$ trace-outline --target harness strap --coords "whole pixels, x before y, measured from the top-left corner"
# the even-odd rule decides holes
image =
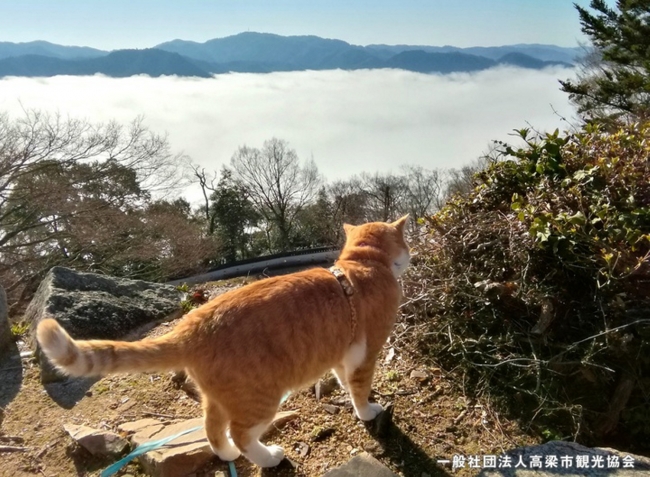
[[[351,341],[353,341],[356,335],[357,321],[357,313],[352,298],[355,292],[354,287],[341,268],[336,266],[333,266],[328,269],[338,281],[347,297],[350,308],[351,326]]]

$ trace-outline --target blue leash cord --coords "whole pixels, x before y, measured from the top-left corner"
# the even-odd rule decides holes
[[[184,435],[203,429],[204,426],[199,426],[185,430],[171,436],[142,444],[133,451],[101,472],[99,477],[110,477],[116,473],[129,462],[133,459],[145,453],[158,448]],[[237,473],[233,462],[231,460],[228,464],[231,477],[237,477]],[[289,390],[282,398],[280,404],[284,403],[287,400],[291,393]]]
[[[194,432],[203,428],[203,426],[198,426],[158,440],[147,442],[137,447],[136,449],[126,456],[113,464],[101,472],[100,477],[109,477],[113,475],[121,469],[125,465],[133,459],[145,453],[160,447],[177,438],[190,433]]]

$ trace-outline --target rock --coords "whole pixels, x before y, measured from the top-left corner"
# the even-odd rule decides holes
[[[307,443],[303,442],[300,442],[296,443],[295,448],[296,452],[303,458],[307,456],[308,455],[310,451],[310,447]]]
[[[178,437],[164,446],[150,451],[138,458],[145,472],[152,477],[179,477],[186,476],[198,470],[215,457],[211,450],[206,437],[205,430],[201,428],[188,434]],[[203,418],[197,418],[165,426],[157,420],[143,420],[132,423],[127,428],[138,429],[131,439],[133,444],[137,446],[149,441],[161,439],[195,427],[203,425]],[[120,429],[126,428],[123,424]]]
[[[398,477],[392,471],[371,456],[366,453],[361,453],[353,458],[345,464],[326,473],[324,477]]]
[[[332,376],[328,376],[321,379],[315,384],[314,389],[315,395],[317,400],[319,400],[323,397],[331,395],[339,386],[339,383],[336,377]]]
[[[312,433],[312,439],[311,437],[312,442],[319,442],[326,439],[335,433],[335,429],[333,428],[321,428],[323,429],[318,429],[316,433]]]
[[[189,397],[198,402],[201,402],[200,392],[198,388],[194,382],[190,379],[184,371],[175,371],[171,379],[173,384],[175,388],[183,390]]]
[[[335,415],[336,413],[337,415],[340,410],[340,408],[334,405],[328,404],[322,404],[323,409],[330,414]]]
[[[650,473],[650,458],[633,455],[606,448],[589,448],[572,442],[558,441],[552,441],[542,445],[517,448],[507,452],[505,456],[510,458],[510,467],[498,467],[504,456],[497,456],[496,469],[486,468],[485,462],[481,462],[483,469],[478,475],[482,477],[554,477],[560,474],[564,477],[602,476],[615,477],[634,477]],[[553,456],[558,459],[554,468],[549,467],[547,460]],[[562,458],[571,461],[571,467],[562,464]],[[631,461],[632,468],[625,468]],[[583,462],[579,468],[578,459]]]
[[[425,371],[419,370],[413,370],[410,374],[410,378],[416,380],[420,382],[423,382],[429,379],[430,376]]]
[[[299,413],[296,411],[281,411],[276,413],[276,414],[269,429],[275,428],[277,429],[281,429],[289,422],[293,421],[299,417]]]
[[[333,404],[348,410],[352,409],[353,407],[352,403],[349,397],[343,396],[345,397],[335,398],[334,398],[329,401]]]
[[[41,320],[47,317],[55,318],[73,338],[84,339],[124,339],[128,334],[145,325],[165,319],[172,319],[181,315],[180,294],[173,286],[88,273],[77,272],[63,267],[53,267],[41,283],[25,313],[24,320],[31,324],[31,347],[36,349],[36,355],[41,364],[41,379],[43,383],[61,380],[60,376],[47,361],[38,347],[34,336],[36,327]]]
[[[110,431],[94,429],[86,426],[80,426],[72,424],[64,424],[64,429],[76,442],[96,457],[117,457],[121,455],[128,449],[129,445],[127,441],[118,435]]]
[[[363,450],[372,455],[378,456],[382,456],[386,454],[386,450],[380,442],[374,441],[370,441],[362,444]]]
[[[1,355],[8,350],[10,345],[13,341],[13,336],[8,318],[8,308],[6,292],[2,286],[0,286],[0,355]]]
[[[156,419],[146,418],[131,422],[124,423],[118,426],[118,430],[125,432],[129,434],[141,432],[148,432],[150,436],[158,432],[164,428],[164,424]]]
[[[387,437],[389,433],[392,426],[392,421],[394,410],[394,405],[391,403],[387,403],[384,408],[384,410],[377,415],[373,420],[366,424],[366,426],[369,426],[369,430],[371,434],[381,438]]]

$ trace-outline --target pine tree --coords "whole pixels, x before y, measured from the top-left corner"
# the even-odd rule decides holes
[[[224,167],[221,173],[221,178],[211,197],[210,214],[214,223],[215,233],[221,244],[221,251],[227,262],[234,261],[241,258],[246,258],[249,238],[248,230],[255,226],[258,218],[245,186],[233,178],[232,171]]]
[[[590,7],[593,13],[585,8],[575,5],[579,13],[582,31],[590,37],[595,53],[583,61],[583,70],[575,82],[570,80],[560,82],[563,90],[568,93],[584,119],[605,121],[619,119],[636,121],[650,118],[650,0],[618,0],[616,9],[609,7],[604,0],[591,0]]]

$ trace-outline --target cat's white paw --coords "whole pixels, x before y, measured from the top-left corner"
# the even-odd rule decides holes
[[[257,463],[260,467],[264,467],[264,468],[277,466],[284,458],[285,454],[283,448],[279,446],[275,445],[265,446],[268,451],[268,455],[266,456]]]
[[[244,454],[249,460],[260,467],[266,468],[267,467],[275,467],[284,459],[284,451],[282,447],[276,445],[266,446],[257,441],[252,443],[251,443]]]
[[[215,454],[223,461],[227,462],[236,460],[241,454],[241,452],[234,444],[229,438],[228,441],[228,445],[224,446],[220,449],[216,448],[210,443],[211,450]]]
[[[383,411],[383,407],[377,403],[367,403],[366,407],[359,408],[355,408],[356,413],[359,418],[364,421],[371,421],[379,414]]]

